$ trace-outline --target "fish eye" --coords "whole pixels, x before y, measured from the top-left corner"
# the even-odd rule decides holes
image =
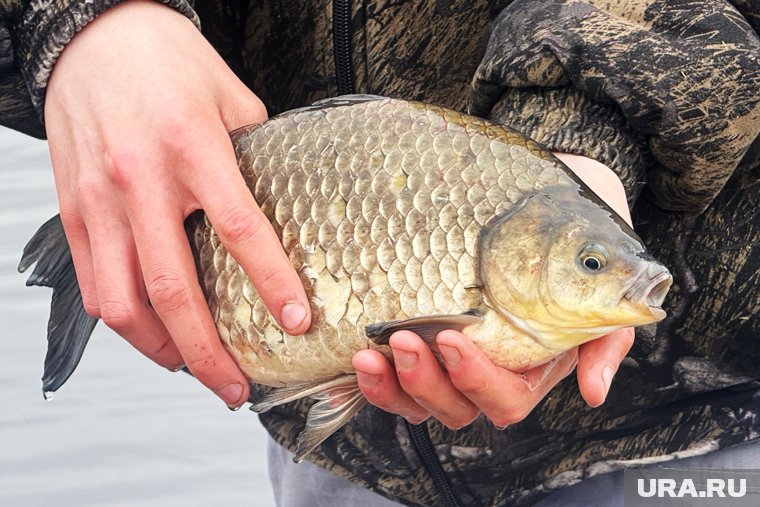
[[[590,271],[596,271],[601,268],[602,264],[601,265],[601,260],[594,256],[591,255],[583,259],[583,265]]]
[[[578,258],[580,263],[587,271],[592,272],[598,271],[605,267],[607,262],[607,251],[603,246],[595,244],[586,245],[580,253]]]

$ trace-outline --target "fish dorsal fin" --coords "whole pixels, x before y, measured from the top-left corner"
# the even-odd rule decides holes
[[[346,106],[361,103],[387,99],[388,97],[370,94],[349,94],[340,96],[323,99],[317,101],[312,104],[312,107],[331,107]]]
[[[478,312],[474,311],[456,315],[439,315],[420,317],[397,321],[384,322],[365,326],[365,334],[379,345],[387,345],[392,334],[398,331],[405,330],[411,331],[417,334],[427,343],[433,343],[437,334],[444,330],[449,329],[460,331],[469,326],[479,323],[482,318]]]
[[[274,389],[261,400],[251,406],[251,410],[260,413],[265,412],[276,406],[310,396],[318,400],[308,412],[306,425],[303,431],[299,434],[297,442],[297,449],[294,461],[299,462],[320,444],[349,420],[367,403],[357,383],[355,375],[351,374],[338,377]]]
[[[388,97],[368,94],[353,94],[327,98],[319,100],[307,106],[291,109],[274,116],[270,119],[276,118],[280,116],[288,116],[297,113],[320,110],[336,107],[348,106],[356,104],[375,101],[388,99]]]

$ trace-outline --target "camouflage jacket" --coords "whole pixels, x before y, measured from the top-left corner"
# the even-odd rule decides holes
[[[274,113],[340,93],[361,92],[423,100],[492,117],[530,135],[551,149],[585,155],[611,166],[627,187],[637,229],[655,255],[673,268],[676,284],[666,303],[668,320],[639,332],[635,346],[620,368],[606,404],[594,410],[585,405],[572,378],[564,380],[524,421],[500,432],[482,419],[459,431],[450,431],[433,420],[414,428],[399,418],[370,407],[322,445],[310,459],[337,474],[407,505],[526,505],[551,492],[597,474],[656,461],[699,454],[758,438],[760,427],[759,267],[760,151],[760,4],[754,1],[660,0],[599,1],[497,0],[426,1],[344,0],[199,1],[163,0],[195,21],[237,74],[256,92]],[[0,123],[40,137],[44,135],[42,116],[46,84],[56,58],[75,33],[117,0],[0,0]],[[291,448],[304,421],[306,401],[275,409],[261,418],[276,440]]]

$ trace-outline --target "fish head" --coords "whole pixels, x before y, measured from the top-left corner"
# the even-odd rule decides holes
[[[494,309],[548,347],[563,350],[624,327],[643,325],[659,321],[666,315],[661,306],[673,280],[669,271],[647,253],[641,241],[629,226],[600,201],[588,199],[572,188],[558,188],[532,194],[503,215],[496,217],[484,229],[480,237],[479,272],[487,301]]]

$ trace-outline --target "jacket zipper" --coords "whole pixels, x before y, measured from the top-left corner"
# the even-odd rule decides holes
[[[439,493],[443,497],[446,507],[462,507],[462,504],[454,491],[450,481],[440,462],[436,453],[426,425],[424,424],[416,425],[406,422],[407,429],[410,435],[413,444],[424,466],[432,478],[435,485]]]
[[[351,17],[352,9],[351,0],[333,0],[333,18],[332,22],[333,34],[333,47],[338,95],[355,94],[355,89],[354,77],[351,58],[352,54],[351,39]]]
[[[351,37],[351,0],[333,0],[333,47],[338,95],[355,94],[355,87],[351,56],[352,56]],[[415,426],[407,422],[407,428],[414,446],[424,466],[432,478],[439,493],[443,498],[447,507],[463,507],[460,502],[436,454],[426,426],[422,425]]]

